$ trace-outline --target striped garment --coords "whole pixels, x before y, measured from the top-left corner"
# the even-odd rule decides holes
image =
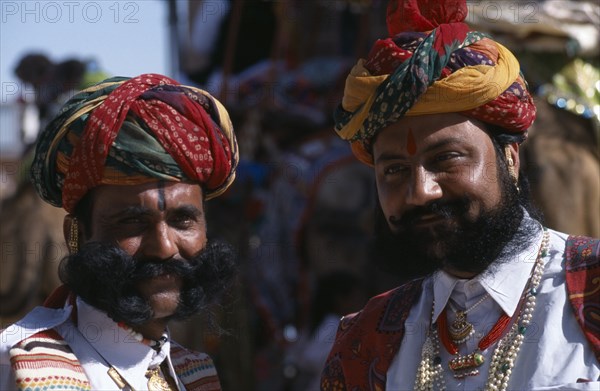
[[[187,391],[216,391],[221,390],[220,384],[215,367],[212,360],[207,354],[189,351],[178,344],[172,341],[170,353],[172,363],[179,379],[184,383]]]
[[[39,332],[21,341],[9,350],[11,366],[15,374],[16,388],[23,391],[40,391],[53,390],[88,391],[92,389],[90,384],[79,361],[65,341],[56,331],[51,329]],[[215,366],[211,358],[207,354],[190,351],[177,344],[172,342],[170,355],[176,374],[185,386],[187,391],[216,391],[221,389]]]
[[[45,330],[21,341],[10,350],[10,362],[15,374],[16,386],[18,390],[36,391],[49,390],[60,390],[87,391],[91,390],[91,386],[80,363],[62,337],[55,330]]]

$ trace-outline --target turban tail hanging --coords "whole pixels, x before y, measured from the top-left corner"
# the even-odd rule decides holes
[[[379,131],[397,121],[402,117],[444,113],[458,113],[502,128],[509,132],[525,134],[535,118],[535,107],[519,68],[519,63],[509,50],[480,32],[470,31],[468,26],[462,22],[467,14],[465,1],[441,1],[391,0],[388,7],[388,30],[393,37],[377,41],[366,59],[359,60],[347,78],[342,104],[335,112],[336,130],[339,136],[351,142],[354,153],[363,163],[372,164],[370,144]]]
[[[156,180],[195,182],[203,187],[207,200],[224,192],[234,179],[238,158],[237,143],[229,117],[224,107],[207,92],[193,87],[179,85],[176,81],[157,74],[146,74],[133,78],[113,78],[82,91],[67,102],[56,119],[49,124],[38,141],[31,173],[33,181],[41,197],[48,202],[72,212],[80,199],[91,189],[102,184],[138,184]]]

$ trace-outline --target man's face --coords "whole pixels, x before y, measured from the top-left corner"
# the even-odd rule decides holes
[[[183,183],[165,182],[151,182],[146,184],[125,186],[105,185],[94,189],[91,216],[91,231],[85,241],[116,244],[119,248],[139,262],[167,262],[175,260],[189,260],[201,252],[207,242],[202,190],[199,185]],[[182,279],[175,274],[167,273],[142,280],[135,284],[138,292],[150,305],[154,312],[154,318],[163,318],[174,314],[180,301],[180,291],[182,287]]]
[[[483,218],[490,218],[501,206],[506,190],[500,180],[496,153],[490,137],[474,123],[462,116],[454,113],[403,118],[382,131],[377,137],[373,145],[377,190],[383,214],[392,233],[401,237],[414,239],[414,245],[424,256],[443,264],[465,237],[464,233],[481,223]],[[513,204],[504,209],[514,208]],[[446,262],[446,269],[451,269]]]

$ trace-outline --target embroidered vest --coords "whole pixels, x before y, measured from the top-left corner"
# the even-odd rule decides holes
[[[387,372],[392,361],[399,350],[405,331],[404,323],[410,311],[421,295],[422,279],[409,283],[371,299],[365,308],[360,312],[343,318],[338,329],[336,340],[328,358],[321,378],[321,391],[359,391],[368,390],[381,391],[385,390]],[[600,239],[594,239],[581,236],[570,236],[566,243],[565,255],[566,289],[576,317],[596,357],[600,363],[600,326],[598,308],[600,300]]]

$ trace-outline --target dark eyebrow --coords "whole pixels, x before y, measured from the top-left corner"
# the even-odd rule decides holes
[[[135,216],[142,216],[146,215],[148,216],[154,213],[148,208],[143,206],[137,205],[131,205],[117,211],[109,216],[111,218],[116,218],[126,216],[126,217]]]
[[[451,144],[460,143],[462,142],[462,139],[455,137],[449,137],[442,139],[433,144],[429,145],[420,152],[427,152],[447,146]],[[406,159],[405,155],[401,153],[391,152],[384,152],[380,155],[379,155],[375,161],[376,164],[384,161],[400,159]]]
[[[175,214],[183,214],[190,215],[196,217],[200,217],[203,215],[203,211],[197,207],[192,205],[182,205],[180,206],[175,208],[171,211],[168,213]]]
[[[383,161],[393,160],[402,159],[406,157],[402,154],[393,152],[384,152],[376,158],[374,162],[375,164],[379,163]]]
[[[463,140],[457,137],[449,137],[441,140],[424,148],[423,152],[427,152],[447,146],[451,144],[461,143],[462,141]]]

